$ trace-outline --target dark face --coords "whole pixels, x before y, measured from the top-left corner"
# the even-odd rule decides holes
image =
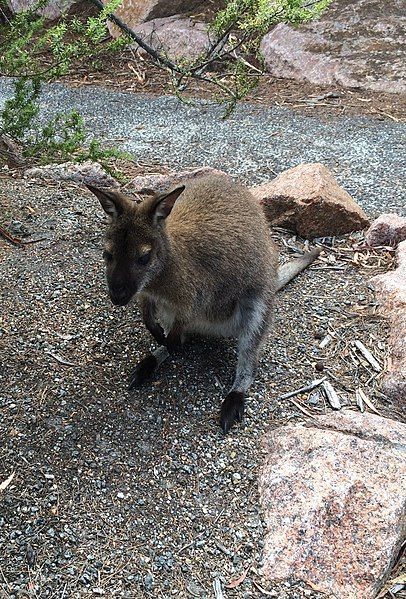
[[[163,232],[164,222],[169,215],[178,197],[185,190],[183,185],[165,194],[152,197],[137,205],[132,199],[116,190],[103,190],[88,185],[88,187],[99,199],[103,208],[110,218],[110,222],[106,235],[105,246],[103,254],[106,266],[106,273],[110,297],[113,304],[123,306],[127,304],[135,294],[141,291],[162,272],[165,260],[166,237]]]
[[[110,297],[113,304],[123,306],[127,304],[137,292],[141,291],[157,271],[157,241],[153,228],[149,230],[139,222],[135,215],[123,215],[110,225],[106,235],[105,248],[103,254],[106,267],[106,274]]]

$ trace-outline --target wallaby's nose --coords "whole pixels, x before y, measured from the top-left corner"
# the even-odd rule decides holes
[[[125,285],[114,285],[114,287],[110,287],[110,297],[113,304],[122,306],[127,304],[131,296],[128,291]]]

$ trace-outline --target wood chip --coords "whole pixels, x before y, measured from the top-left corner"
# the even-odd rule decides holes
[[[329,334],[324,337],[324,339],[320,342],[319,347],[320,349],[324,349],[332,340],[332,336]]]
[[[333,409],[340,410],[342,406],[337,394],[335,390],[332,385],[328,381],[324,381],[323,384],[323,389],[327,398],[328,401]]]
[[[386,584],[377,597],[377,599],[382,599],[388,592],[389,591],[393,592],[392,590],[393,586],[394,586],[398,584],[405,585],[406,583],[406,574],[401,574],[401,575],[387,582]]]
[[[375,371],[380,373],[382,369],[380,365],[373,355],[371,353],[365,346],[361,341],[357,340],[354,343],[357,348],[364,357]]]
[[[360,392],[360,389],[356,389],[356,401],[357,405],[362,413],[365,411],[364,402],[362,396]]]
[[[391,594],[396,595],[397,593],[405,588],[405,585],[402,583],[397,583],[389,589],[389,591]]]
[[[215,579],[213,582],[213,586],[215,599],[224,599],[224,597],[221,586],[221,582],[219,578],[215,578]]]
[[[15,475],[15,472],[13,472],[8,478],[1,483],[0,484],[0,491],[4,491],[9,485],[12,481]]]

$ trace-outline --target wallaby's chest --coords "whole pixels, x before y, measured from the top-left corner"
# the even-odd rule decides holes
[[[200,302],[198,298],[187,317],[185,332],[190,333],[212,336],[237,336],[242,324],[242,316],[240,307],[236,301],[231,301],[223,304],[211,305]],[[166,299],[159,296],[155,296],[152,298],[156,306],[157,317],[166,334],[170,331],[174,323],[178,319],[183,321],[185,316],[178,308]]]

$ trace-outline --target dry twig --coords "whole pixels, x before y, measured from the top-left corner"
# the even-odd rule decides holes
[[[312,390],[321,384],[326,380],[326,377],[322,377],[324,378],[314,380],[308,385],[300,388],[294,391],[289,392],[282,395],[277,399],[279,400],[288,399],[295,396],[296,395],[307,392]]]
[[[314,418],[314,415],[307,410],[298,402],[293,399],[289,399],[290,402],[294,405],[301,411],[306,415],[312,418]]]
[[[47,351],[46,354],[50,356],[56,360],[59,363],[66,366],[76,367],[78,365],[66,360],[57,354],[50,351]]]

